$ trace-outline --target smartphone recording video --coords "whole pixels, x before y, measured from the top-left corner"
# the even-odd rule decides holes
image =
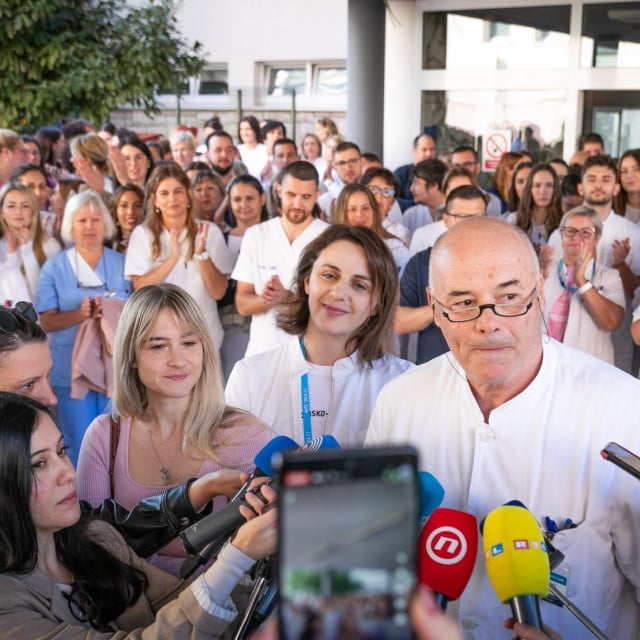
[[[356,450],[328,450],[310,454],[283,454],[280,476],[280,539],[279,556],[280,596],[280,637],[286,640],[321,638],[325,640],[360,639],[399,640],[410,639],[412,634],[407,611],[409,594],[415,583],[415,560],[419,513],[419,495],[417,481],[417,453],[407,446]]]

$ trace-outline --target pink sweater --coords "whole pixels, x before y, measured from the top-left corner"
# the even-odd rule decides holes
[[[110,443],[110,422],[108,414],[96,417],[87,430],[82,441],[77,470],[77,489],[79,498],[97,507],[105,498],[110,497],[109,469]],[[208,473],[224,469],[231,469],[251,473],[254,468],[253,460],[256,455],[273,436],[264,426],[258,423],[223,428],[216,433],[214,446],[218,445],[217,453],[221,463],[209,459],[205,460],[195,476],[200,477]],[[128,467],[131,420],[123,418],[120,424],[120,436],[113,473],[115,500],[129,510],[143,499],[162,492],[173,485],[152,485],[140,484],[131,478]],[[177,577],[186,556],[180,540],[173,542],[148,560],[153,564]],[[213,501],[214,511],[221,508],[228,500],[223,496],[216,496]]]

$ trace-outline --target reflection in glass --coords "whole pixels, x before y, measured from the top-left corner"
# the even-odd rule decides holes
[[[626,3],[617,2],[588,5],[583,6],[583,17],[581,51],[581,67],[614,68],[621,68],[640,67],[640,2]]]
[[[564,68],[568,65],[570,9],[569,5],[536,7],[485,9],[443,12],[424,12],[423,17],[423,69],[541,69]]]

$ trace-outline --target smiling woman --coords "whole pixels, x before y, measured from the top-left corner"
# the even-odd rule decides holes
[[[109,496],[129,510],[139,501],[192,478],[211,474],[210,490],[215,508],[220,508],[242,485],[241,472],[251,472],[255,456],[271,437],[268,430],[253,416],[225,405],[216,353],[201,311],[193,298],[179,287],[166,283],[144,287],[132,295],[125,307],[117,328],[114,345],[114,366],[115,388],[113,403],[113,418],[119,426],[112,432],[110,416],[99,416],[88,429],[82,444],[78,466],[79,496],[95,506]],[[151,558],[150,562],[177,576],[185,557],[184,547],[176,541]],[[108,462],[116,452],[112,472]]]
[[[284,347],[246,358],[236,364],[226,387],[227,401],[254,413],[281,434],[302,442],[323,434],[331,434],[345,446],[361,446],[377,394],[387,381],[411,367],[410,363],[391,355],[393,314],[397,302],[398,280],[397,268],[390,252],[380,238],[368,228],[333,225],[308,244],[299,261],[295,278],[295,296],[280,306],[278,312],[278,326],[293,336]]]

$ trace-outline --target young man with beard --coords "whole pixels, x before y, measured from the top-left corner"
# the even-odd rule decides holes
[[[291,285],[300,254],[306,245],[326,228],[327,224],[313,217],[318,197],[319,176],[315,167],[306,161],[296,161],[286,168],[277,190],[281,203],[281,216],[251,227],[245,234],[236,266],[231,277],[237,281],[236,304],[239,314],[253,316],[246,356],[272,349],[287,342],[291,336],[276,327],[274,306],[286,296]]]

